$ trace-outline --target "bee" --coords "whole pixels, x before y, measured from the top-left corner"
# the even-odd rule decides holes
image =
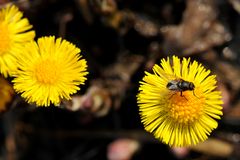
[[[179,78],[179,79],[172,80],[168,82],[167,86],[166,86],[169,90],[174,91],[180,92],[180,94],[183,98],[183,96],[182,92],[186,91],[190,90],[188,91],[193,91],[194,96],[196,96],[194,92],[195,86],[192,82],[186,81],[182,79]]]

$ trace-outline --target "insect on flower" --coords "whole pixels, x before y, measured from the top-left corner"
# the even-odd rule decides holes
[[[140,83],[139,92],[137,98],[141,120],[144,126],[145,130],[153,134],[155,138],[159,139],[162,142],[171,146],[179,147],[195,145],[206,140],[212,131],[218,127],[218,120],[223,115],[222,108],[223,101],[222,100],[221,92],[216,89],[217,85],[216,75],[211,75],[211,71],[207,69],[201,64],[194,60],[192,62],[190,58],[183,58],[181,59],[176,56],[166,58],[162,59],[160,64],[155,64],[152,69],[153,73],[145,72],[145,75]]]
[[[169,90],[174,92],[171,96],[171,97],[177,93],[178,92],[180,92],[180,96],[185,98],[187,100],[185,96],[183,94],[184,91],[193,91],[193,94],[196,98],[197,96],[195,94],[194,89],[195,91],[195,86],[193,82],[188,81],[178,77],[174,75],[166,74],[166,73],[162,75],[166,77],[169,79],[167,84],[166,87]]]
[[[184,96],[183,97],[182,92],[186,91],[190,90],[188,91],[193,91],[194,96],[196,96],[194,92],[195,86],[192,82],[186,81],[180,78],[179,79],[175,79],[168,82],[167,86],[166,86],[169,90],[176,91],[180,92],[180,94],[183,98]]]

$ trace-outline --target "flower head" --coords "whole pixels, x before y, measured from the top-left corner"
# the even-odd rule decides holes
[[[222,114],[222,106],[221,94],[219,91],[215,91],[216,85],[216,75],[209,75],[211,70],[206,70],[202,65],[195,61],[191,64],[190,58],[181,60],[177,57],[173,56],[173,61],[172,66],[169,58],[161,60],[161,66],[157,65],[154,65],[153,70],[153,74],[147,72],[139,88],[140,92],[137,97],[141,119],[146,130],[154,134],[155,137],[163,142],[172,146],[187,146],[196,144],[207,139],[212,130],[217,128],[218,124],[215,119],[219,119]],[[194,87],[189,87],[191,82]]]
[[[14,89],[19,93],[30,103],[35,102],[39,106],[49,106],[52,102],[54,105],[58,105],[62,99],[71,99],[70,94],[76,93],[80,89],[77,85],[83,84],[86,79],[87,71],[86,72],[87,65],[85,60],[81,58],[80,54],[80,49],[74,45],[67,41],[60,38],[55,39],[55,37],[43,37],[38,39],[37,43],[33,41],[29,42],[21,49],[21,53],[18,59],[18,63],[19,67],[15,74],[14,85]]]
[[[29,23],[29,21],[25,18],[21,18],[23,17],[23,13],[19,11],[19,10],[16,6],[12,5],[7,5],[7,7],[0,10],[0,73],[4,75],[4,77],[8,77],[8,75],[12,73],[11,72],[16,70],[17,67],[16,62],[16,56],[18,53],[18,48],[26,42],[33,40],[35,36],[35,32],[29,30],[33,27]]]

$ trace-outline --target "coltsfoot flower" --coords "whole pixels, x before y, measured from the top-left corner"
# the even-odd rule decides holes
[[[54,35],[49,37],[45,37],[39,38],[37,42],[32,41],[28,43],[21,49],[21,53],[18,57],[18,69],[15,73],[15,78],[13,81],[14,85],[14,89],[19,93],[30,103],[35,103],[39,106],[49,106],[51,103],[58,106],[62,99],[66,99],[67,100],[71,99],[70,95],[77,92],[80,89],[78,85],[83,84],[86,79],[85,76],[89,73],[86,71],[87,67],[86,60],[81,58],[80,49],[74,45],[67,41],[60,38],[55,39]]]
[[[17,67],[16,62],[16,56],[18,53],[19,46],[20,46],[27,42],[34,39],[35,35],[35,33],[33,30],[29,30],[33,27],[29,23],[28,19],[24,18],[21,17],[23,17],[23,13],[19,11],[19,10],[16,6],[12,5],[7,5],[6,8],[1,9],[0,12],[0,72],[4,77],[8,77],[11,73],[11,72],[16,70]]]
[[[223,104],[221,92],[215,90],[217,81],[215,75],[210,75],[210,70],[206,70],[202,65],[195,61],[190,62],[190,58],[181,60],[177,56],[172,56],[172,66],[169,59],[171,58],[162,59],[160,65],[154,65],[153,70],[153,74],[147,72],[140,84],[139,93],[137,97],[141,119],[146,130],[154,135],[159,140],[171,146],[175,146],[177,147],[193,145],[198,143],[207,139],[213,129],[216,129],[218,125],[216,119],[219,119],[222,114],[222,104]],[[186,84],[182,84],[183,81]]]

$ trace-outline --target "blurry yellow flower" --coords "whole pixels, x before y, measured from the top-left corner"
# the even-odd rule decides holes
[[[85,60],[81,58],[80,54],[80,49],[74,45],[67,41],[60,38],[55,40],[55,36],[49,37],[43,37],[38,39],[37,43],[33,41],[26,44],[21,50],[22,53],[18,60],[19,65],[19,69],[16,71],[15,76],[16,77],[13,81],[14,85],[14,89],[19,93],[30,103],[35,102],[39,106],[48,106],[52,103],[55,105],[59,105],[61,99],[71,99],[70,94],[76,93],[80,89],[77,85],[83,84],[86,79],[84,76],[86,76],[88,72],[86,71],[87,65]]]
[[[213,90],[216,88],[216,75],[209,75],[211,70],[206,70],[203,66],[195,61],[190,64],[190,58],[181,60],[177,57],[173,56],[173,63],[171,66],[169,58],[161,60],[161,68],[158,64],[153,67],[153,74],[146,72],[146,75],[140,83],[140,92],[137,97],[141,118],[144,126],[147,131],[153,133],[156,138],[171,146],[187,146],[196,144],[207,139],[212,130],[217,128],[218,124],[215,119],[219,119],[222,114],[222,106],[221,93]],[[174,80],[178,81],[181,79],[188,82],[192,82],[195,86],[194,90],[187,90],[182,92],[182,96],[180,91],[169,90],[167,86],[168,83]]]
[[[12,5],[7,5],[7,7],[0,10],[0,73],[4,75],[4,77],[7,77],[11,72],[16,70],[16,55],[18,54],[18,50],[19,46],[23,45],[24,43],[34,39],[35,35],[35,31],[29,31],[32,27],[33,26],[29,24],[29,21],[25,18],[21,18],[23,17],[23,13],[19,11],[19,10],[16,6]]]
[[[14,96],[14,91],[12,87],[4,78],[0,76],[0,112],[5,111],[7,106],[6,107],[7,103],[9,103],[12,99],[13,94]]]

